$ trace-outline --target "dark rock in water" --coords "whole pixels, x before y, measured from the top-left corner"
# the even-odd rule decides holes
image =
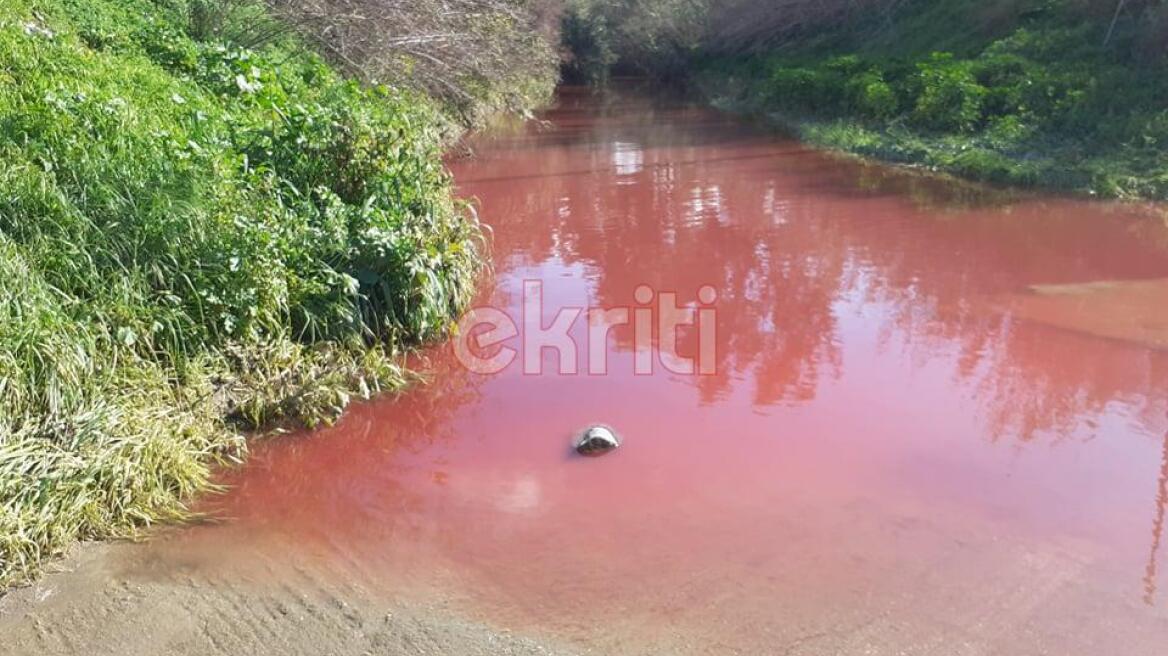
[[[574,447],[579,454],[589,456],[595,456],[602,455],[618,448],[621,443],[619,438],[613,430],[605,426],[596,425],[587,429],[577,438]]]

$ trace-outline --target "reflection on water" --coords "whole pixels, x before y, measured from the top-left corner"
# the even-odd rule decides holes
[[[676,291],[684,305],[706,284],[719,290],[716,376],[633,375],[631,327],[612,329],[606,376],[470,375],[443,349],[430,354],[435,383],[396,400],[365,405],[323,434],[265,444],[214,510],[235,520],[158,547],[188,559],[207,549],[207,567],[231,567],[223,559],[309,562],[388,590],[429,589],[495,622],[558,634],[608,653],[771,653],[781,644],[795,653],[1149,653],[1168,636],[1168,612],[1157,595],[1168,471],[1168,354],[1137,342],[1105,338],[1074,325],[1033,320],[1018,303],[1033,286],[1168,278],[1168,230],[1141,210],[1065,200],[1010,196],[834,158],[702,109],[623,95],[597,97],[567,90],[542,123],[478,143],[479,158],[455,165],[456,180],[494,229],[495,277],[482,300],[518,314],[523,280],[543,280],[545,304],[556,307],[629,307],[637,285]],[[613,424],[627,437],[625,449],[600,461],[571,459],[566,445],[574,430],[595,421]],[[1111,305],[1112,324],[1165,318],[1144,308],[1130,318]],[[697,332],[681,331],[680,353],[696,354]]]

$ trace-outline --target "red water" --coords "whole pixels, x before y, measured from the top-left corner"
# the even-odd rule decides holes
[[[483,300],[519,316],[523,280],[543,280],[545,313],[564,307],[631,307],[636,286],[675,291],[690,303],[704,284],[717,289],[716,374],[633,373],[632,334],[618,328],[609,341],[607,375],[524,375],[518,364],[496,376],[468,374],[444,348],[430,356],[436,382],[401,397],[358,406],[334,429],[262,444],[219,507],[229,524],[193,531],[189,543],[215,544],[216,561],[257,557],[319,566],[385,590],[423,590],[500,626],[556,636],[603,653],[1164,654],[1168,646],[1168,547],[1162,534],[1168,490],[1168,354],[1145,344],[1017,317],[1030,286],[1168,278],[1168,229],[1155,212],[1099,203],[998,194],[829,156],[709,110],[627,94],[598,96],[568,89],[540,123],[481,137],[475,158],[452,165],[461,193],[478,199],[480,215],[493,229],[494,278]],[[574,432],[594,421],[613,425],[626,439],[623,449],[599,459],[574,458],[567,447]],[[689,330],[682,351],[694,351],[698,337]]]

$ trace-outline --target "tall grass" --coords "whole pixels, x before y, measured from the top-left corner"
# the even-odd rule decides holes
[[[7,0],[0,8],[0,402],[0,583],[19,581],[75,540],[129,534],[154,521],[180,517],[192,495],[208,488],[212,466],[241,459],[247,450],[239,431],[283,420],[312,425],[335,417],[352,398],[402,385],[401,348],[442,335],[469,298],[480,261],[480,234],[472,215],[454,200],[440,159],[442,119],[430,101],[408,92],[353,84],[286,34],[249,49],[215,31],[192,37],[193,0]]]

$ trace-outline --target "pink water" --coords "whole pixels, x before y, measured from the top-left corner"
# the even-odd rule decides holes
[[[642,283],[692,302],[703,284],[717,288],[717,372],[714,376],[634,375],[631,334],[618,329],[607,344],[609,372],[602,376],[524,375],[517,365],[491,377],[467,373],[444,348],[428,357],[436,381],[400,397],[357,406],[336,428],[262,444],[215,509],[231,522],[187,532],[170,554],[213,553],[203,566],[293,562],[396,594],[432,595],[499,627],[559,637],[596,653],[1168,654],[1168,546],[1161,545],[1168,486],[1168,354],[1147,343],[1026,315],[1032,285],[1168,279],[1168,228],[1154,210],[1040,197],[1011,197],[828,156],[716,112],[630,94],[599,96],[567,89],[541,123],[482,136],[475,158],[452,164],[461,194],[477,198],[482,219],[493,227],[494,277],[482,299],[519,316],[522,281],[543,280],[546,308],[633,305],[633,290]],[[593,421],[611,424],[626,438],[623,449],[599,459],[574,458],[567,447],[574,432]],[[1130,317],[1114,304],[1105,307],[1114,324],[1149,323],[1147,307]],[[1093,297],[1087,294],[1073,306],[1089,315]]]

